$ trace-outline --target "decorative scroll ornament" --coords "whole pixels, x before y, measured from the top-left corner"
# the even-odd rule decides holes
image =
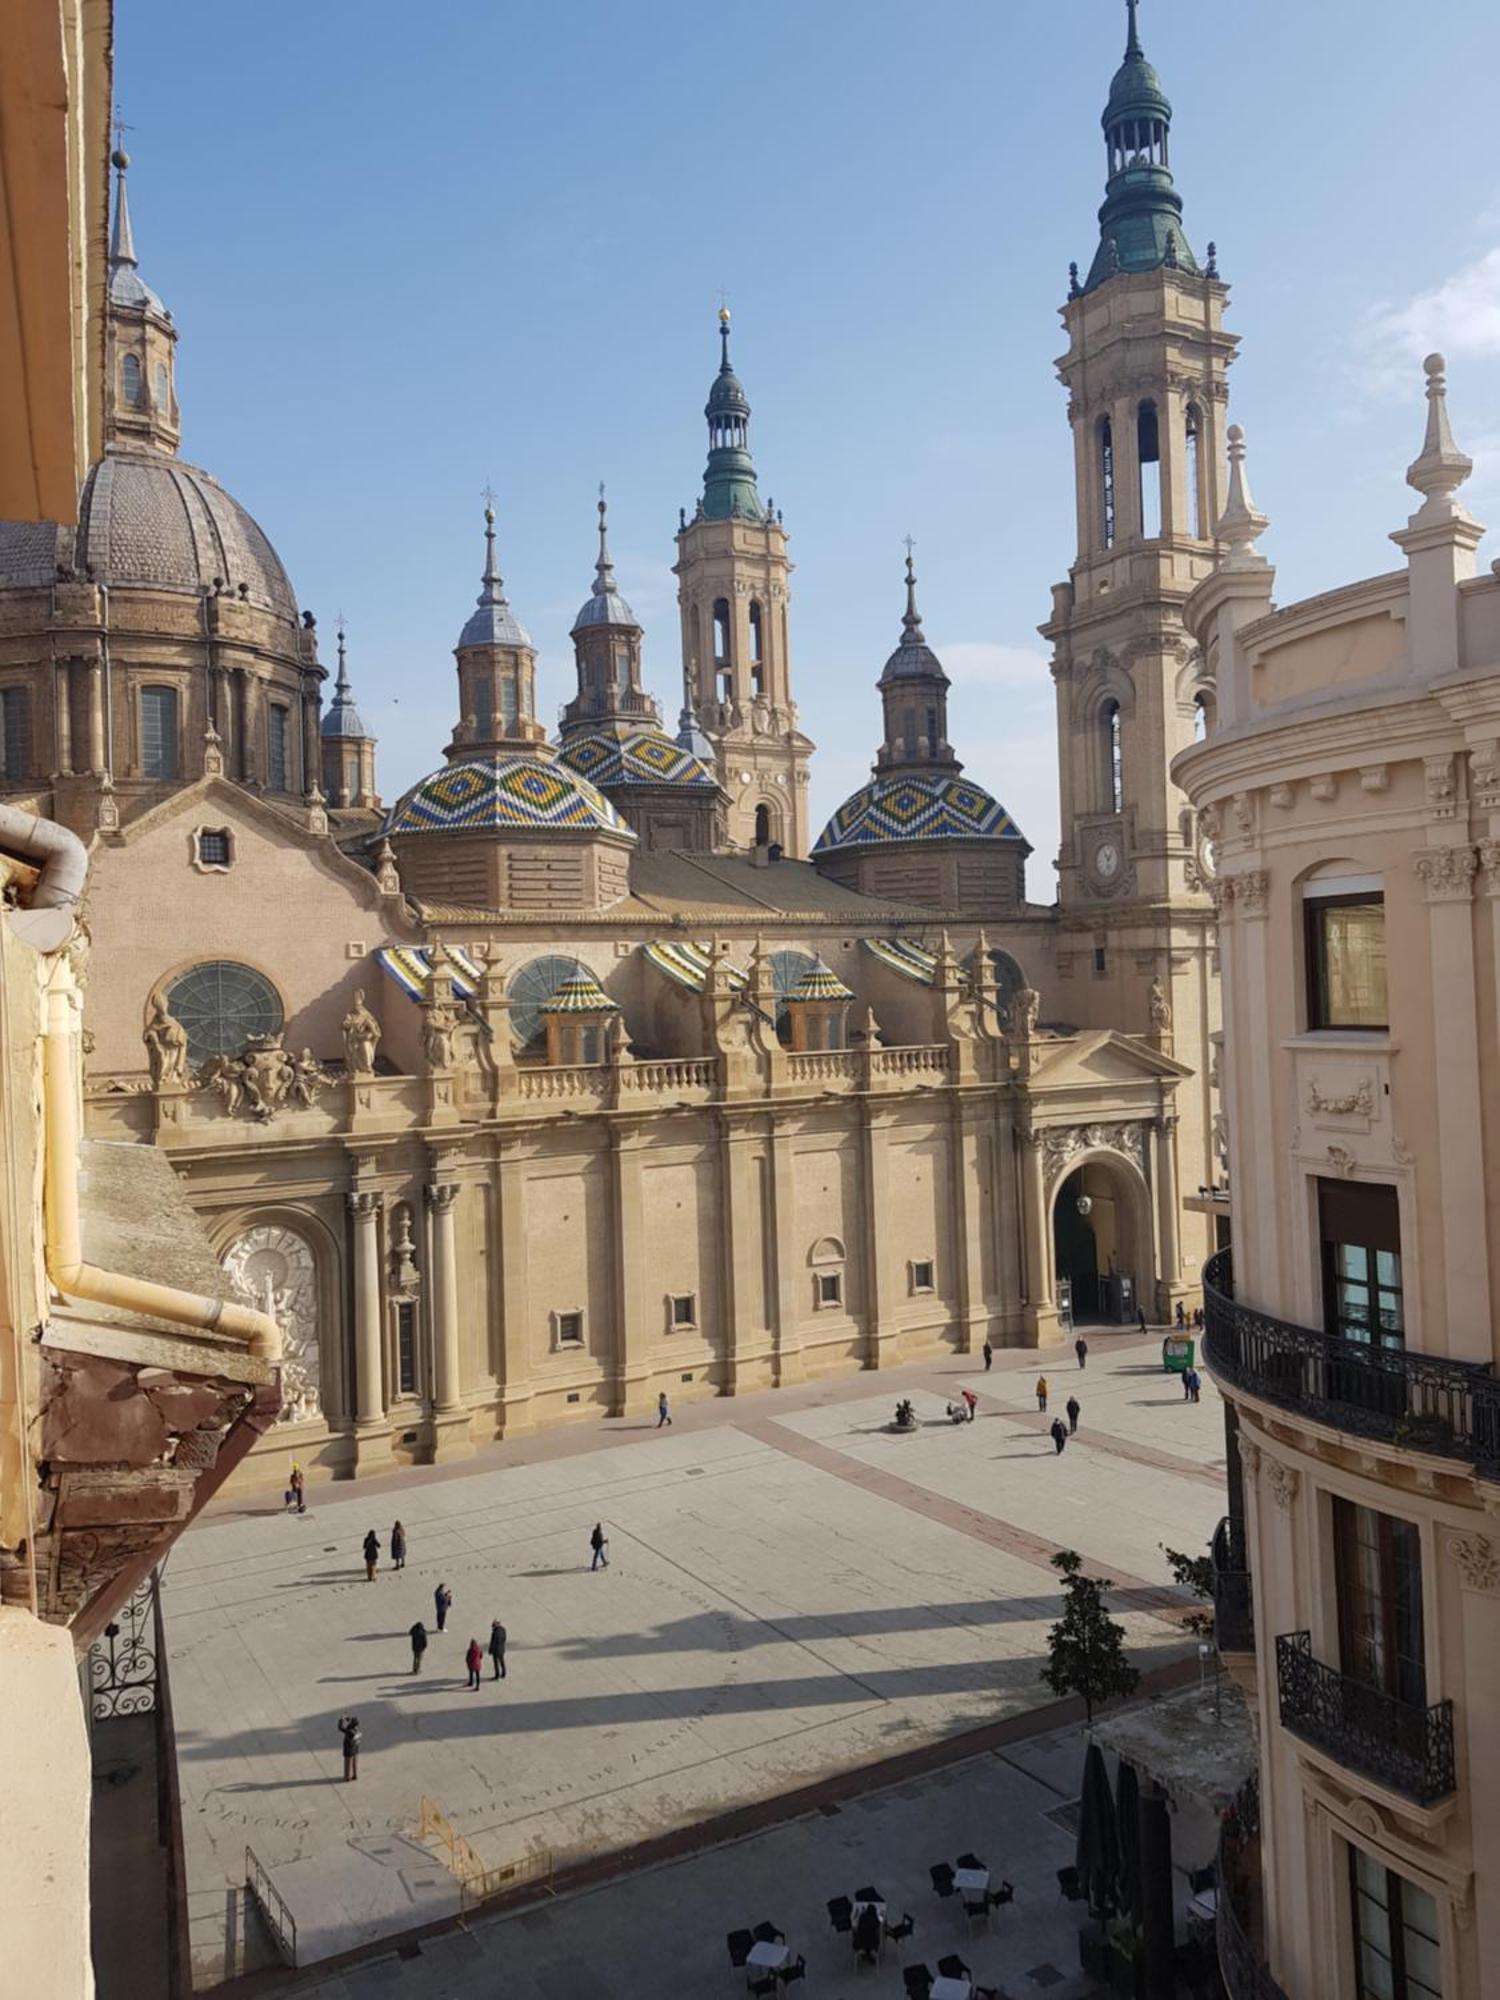
[[[316,1265],[310,1245],[299,1235],[283,1226],[267,1224],[248,1228],[233,1241],[220,1262],[243,1301],[274,1316],[283,1331],[281,1422],[316,1419],[320,1411],[321,1378]]]
[[[1145,1143],[1142,1127],[1137,1123],[1093,1124],[1043,1129],[1041,1135],[1045,1173],[1049,1182],[1057,1177],[1073,1157],[1086,1151],[1109,1150],[1123,1155],[1132,1161],[1140,1171],[1145,1172]]]
[[[1360,1116],[1371,1119],[1375,1114],[1374,1079],[1362,1078],[1354,1091],[1342,1095],[1323,1096],[1316,1079],[1309,1079],[1307,1102],[1309,1112],[1315,1116],[1322,1114],[1334,1116]]]
[[[149,1713],[157,1706],[157,1668],[155,1618],[156,1578],[154,1574],[135,1590],[89,1653],[88,1673],[91,1714],[96,1721]]]
[[[215,1056],[198,1071],[197,1087],[216,1090],[231,1117],[246,1111],[250,1117],[265,1123],[286,1107],[309,1108],[331,1080],[307,1047],[294,1057],[284,1049],[282,1031],[250,1038],[241,1057]]]
[[[1478,853],[1472,845],[1420,850],[1415,857],[1415,866],[1430,902],[1459,901],[1469,899],[1479,863]]]
[[[1449,1538],[1448,1551],[1458,1565],[1465,1587],[1475,1591],[1492,1592],[1500,1585],[1500,1553],[1487,1536],[1477,1533],[1463,1533]]]
[[[1300,1474],[1297,1469],[1287,1465],[1284,1461],[1267,1456],[1263,1458],[1266,1481],[1275,1504],[1283,1511],[1289,1511],[1296,1497],[1300,1483]]]

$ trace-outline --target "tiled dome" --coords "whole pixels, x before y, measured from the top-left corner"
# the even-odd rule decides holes
[[[1000,803],[982,788],[948,771],[879,776],[845,802],[832,817],[814,845],[814,855],[885,843],[948,840],[1024,841],[1024,836]]]
[[[596,831],[636,838],[608,801],[588,780],[559,764],[519,754],[485,756],[445,766],[408,791],[391,812],[386,829],[391,835],[459,831]]]
[[[711,770],[696,756],[661,731],[645,728],[620,735],[600,730],[569,736],[559,751],[559,760],[596,786],[607,789],[619,785],[677,785],[714,787],[719,782]]]

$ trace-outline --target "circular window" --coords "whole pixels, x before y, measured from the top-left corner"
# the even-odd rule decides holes
[[[528,962],[518,969],[511,979],[508,990],[511,1032],[518,1046],[524,1049],[538,1039],[542,1030],[541,1008],[570,977],[588,975],[588,968],[575,958],[562,955],[545,955]]]
[[[284,1017],[280,997],[268,980],[247,966],[230,961],[214,961],[195,966],[172,982],[164,997],[167,1009],[187,1032],[189,1059],[198,1063],[215,1056],[240,1054],[251,1037],[275,1033],[283,1027]]]

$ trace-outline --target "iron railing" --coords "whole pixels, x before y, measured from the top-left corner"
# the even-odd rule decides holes
[[[1424,1806],[1431,1804],[1456,1790],[1452,1701],[1419,1704],[1390,1695],[1317,1660],[1312,1654],[1310,1633],[1303,1631],[1277,1637],[1276,1652],[1280,1719],[1285,1728],[1353,1769]]]
[[[245,1883],[247,1892],[261,1915],[283,1961],[294,1968],[298,1963],[297,1928],[293,1915],[268,1874],[248,1845],[245,1850]]]
[[[1213,1578],[1214,1636],[1220,1652],[1254,1652],[1254,1632],[1251,1578],[1242,1527],[1227,1515],[1218,1524],[1210,1543],[1210,1558]]]
[[[156,1570],[133,1592],[90,1651],[88,1666],[89,1694],[92,1718],[97,1721],[149,1713],[157,1709],[160,1629],[157,1574]]]
[[[1205,1361],[1216,1376],[1260,1399],[1355,1435],[1462,1461],[1482,1477],[1500,1480],[1500,1385],[1489,1363],[1463,1363],[1395,1347],[1369,1344],[1283,1321],[1235,1300],[1230,1251],[1213,1256],[1204,1267]]]
[[[1258,1785],[1253,1775],[1244,1785],[1224,1821],[1219,1843],[1215,1927],[1220,1972],[1228,2000],[1288,2000],[1284,1991],[1272,1975],[1252,1937],[1252,1909],[1259,1903],[1258,1816]]]

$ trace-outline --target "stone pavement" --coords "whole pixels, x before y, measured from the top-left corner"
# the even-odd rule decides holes
[[[1052,1411],[1035,1412],[1036,1356],[1002,1353],[989,1377],[967,1359],[678,1408],[672,1430],[628,1419],[497,1447],[464,1464],[316,1491],[305,1518],[241,1501],[209,1515],[173,1552],[164,1594],[178,1738],[195,1961],[204,1982],[236,1967],[227,1933],[249,1844],[293,1910],[305,1963],[453,1913],[453,1878],[416,1836],[420,1798],[432,1797],[491,1867],[548,1848],[559,1864],[629,1846],[1051,1701],[1038,1675],[1059,1601],[1050,1553],[1071,1545],[1112,1576],[1134,1659],[1149,1670],[1184,1653],[1158,1543],[1201,1549],[1222,1508],[1222,1420],[1210,1387],[1195,1408],[1156,1364],[1157,1341],[1099,1334],[1086,1372],[1048,1356]],[[498,1615],[510,1629],[509,1679],[467,1690],[461,1652]],[[398,1514],[410,1537],[409,1569],[365,1583],[358,1548],[368,1525],[385,1541]],[[413,1677],[405,1633],[442,1579],[455,1591],[454,1613]],[[352,1707],[364,1725],[360,1782],[341,1784],[336,1716]],[[1083,1429],[1059,1461],[1044,1428],[1072,1391],[1084,1405]],[[942,1406],[967,1382],[982,1396],[976,1424],[948,1426]],[[926,1421],[914,1437],[882,1428],[903,1392]],[[610,1536],[611,1568],[590,1574],[586,1536],[597,1518]]]

